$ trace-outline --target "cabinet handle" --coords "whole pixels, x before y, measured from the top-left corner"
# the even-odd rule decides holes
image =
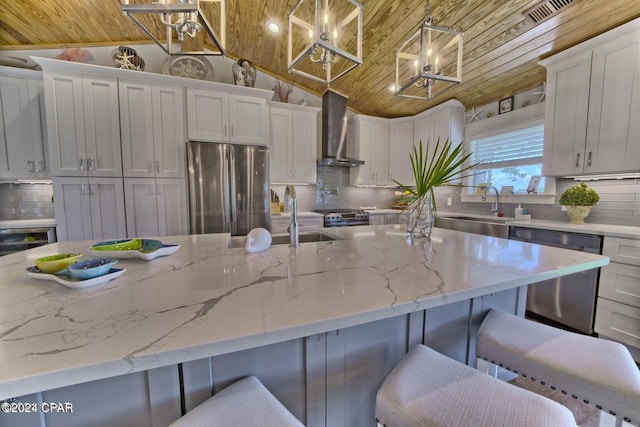
[[[154,195],[154,184],[149,184],[148,188],[149,194],[150,195]]]
[[[155,163],[155,168],[156,172],[160,172],[160,163],[161,162],[157,161]]]
[[[81,183],[81,196],[85,196],[86,194],[86,185],[85,183]]]
[[[79,169],[80,171],[84,171],[85,170],[84,165],[84,159],[80,158],[82,159],[79,159]]]
[[[33,161],[29,160],[27,160],[27,172],[30,173],[34,172],[33,165]]]
[[[575,166],[576,168],[579,167],[580,157],[580,153],[577,153],[576,155],[576,159]]]
[[[36,172],[39,173],[43,171],[45,169],[41,166],[43,165],[43,161],[39,160],[38,159],[35,163],[36,167]]]
[[[91,158],[87,159],[88,171],[90,172],[94,170],[94,163],[93,159],[89,159]]]
[[[231,137],[235,136],[234,135],[234,128],[232,125],[231,130]]]
[[[158,195],[162,195],[162,184],[155,184],[157,185],[157,189],[156,194]]]
[[[589,166],[590,167],[592,163],[592,151],[589,151],[588,156],[587,162],[587,166]]]
[[[150,159],[147,164],[147,169],[149,173],[152,173],[153,171],[152,166],[152,162]]]
[[[97,193],[97,184],[90,184],[90,195],[96,195]]]
[[[225,137],[228,136],[227,127],[225,124],[224,129],[224,135]]]

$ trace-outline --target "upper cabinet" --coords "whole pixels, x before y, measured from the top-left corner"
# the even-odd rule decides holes
[[[52,176],[96,176],[109,177],[122,175],[122,169],[120,135],[120,126],[117,79],[109,77],[89,76],[71,73],[50,73],[44,72],[44,76],[47,125],[51,171]]]
[[[270,108],[271,124],[270,169],[270,182],[275,183],[293,183],[316,184],[317,124],[318,108],[306,107],[284,104],[273,104],[279,106]]]
[[[188,137],[192,141],[228,142],[242,144],[269,145],[269,117],[267,104],[265,98],[255,97],[218,91],[187,88],[187,99]]]
[[[559,176],[602,173],[615,173],[637,171],[640,163],[640,121],[636,118],[640,117],[640,21],[636,20],[541,62],[547,69],[547,91],[545,107],[545,139],[543,161],[543,174],[547,176]]]
[[[152,177],[181,178],[185,177],[185,159],[186,139],[184,89],[180,87],[152,83],[127,81],[120,79],[119,84],[123,171],[124,177]]]
[[[365,164],[361,166],[352,168],[350,172],[351,185],[369,185],[384,186],[391,185],[389,170],[389,156],[390,126],[388,120],[369,116],[357,115],[351,122],[349,129],[348,136],[350,140],[348,145],[352,151],[349,153],[349,157],[356,158],[363,160]]]
[[[450,100],[411,118],[390,119],[390,177],[405,185],[415,185],[410,160],[410,156],[414,145],[422,141],[424,149],[429,149],[428,154],[430,159],[434,154],[435,146],[438,141],[442,144],[449,138],[454,145],[461,143],[464,137],[464,106],[456,100]]]
[[[44,109],[44,89],[41,72],[0,67],[0,178],[49,178],[46,137],[46,127]]]

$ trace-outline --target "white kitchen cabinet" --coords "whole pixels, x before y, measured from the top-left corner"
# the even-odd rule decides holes
[[[142,82],[126,81],[120,79],[119,84],[123,173],[124,177],[148,177],[185,178],[186,139],[184,89],[181,87]]]
[[[181,179],[159,178],[124,178],[124,185],[125,201],[127,216],[127,228],[129,237],[153,237],[171,235],[183,235],[188,234],[188,224],[187,193],[185,180]]]
[[[414,124],[413,120],[407,121],[403,118],[401,121],[393,120],[390,124],[390,178],[403,184],[409,186],[415,186],[415,181],[413,175],[409,156],[412,151],[414,144]]]
[[[291,183],[316,184],[317,129],[317,117],[319,109],[315,108],[284,105],[270,108],[271,124],[270,167],[270,182],[275,183]]]
[[[57,237],[59,241],[73,240],[109,239],[126,238],[125,208],[122,178],[97,178],[53,177],[53,190]]]
[[[621,342],[632,347],[632,352],[637,361],[640,354],[640,338],[638,334],[638,325],[640,325],[640,240],[610,237],[606,236],[603,243],[603,255],[609,257],[611,262],[606,266],[602,267],[599,282],[598,299],[594,330],[601,335]]]
[[[304,232],[318,230],[323,228],[324,224],[324,217],[298,217],[298,226],[299,232]],[[271,233],[287,233],[290,222],[290,216],[283,216],[281,217],[271,217]]]
[[[359,115],[352,119],[348,134],[350,151],[349,156],[363,160],[366,164],[353,168],[350,172],[351,185],[367,185],[386,186],[391,184],[389,176],[389,141],[390,129],[388,120],[369,116]]]
[[[44,72],[46,112],[51,172],[52,176],[85,176],[116,177],[122,175],[122,165],[120,135],[120,123],[118,97],[118,86],[116,78],[84,75],[72,73],[52,73]]]
[[[378,225],[399,224],[401,220],[400,212],[398,209],[397,213],[390,214],[388,213],[379,213],[369,212],[369,225]]]
[[[224,92],[187,88],[187,112],[188,134],[189,139],[194,141],[227,142],[242,144],[269,145],[269,120],[268,109],[265,98],[254,97]]]
[[[547,91],[545,107],[545,141],[543,159],[543,174],[547,176],[560,176],[599,173],[613,173],[637,171],[640,163],[640,123],[637,119],[640,115],[640,29],[631,29],[627,26],[622,26],[540,63],[547,68]]]
[[[46,127],[44,111],[44,87],[41,79],[42,73],[29,70],[6,69],[0,66],[0,178],[49,178],[46,144]]]

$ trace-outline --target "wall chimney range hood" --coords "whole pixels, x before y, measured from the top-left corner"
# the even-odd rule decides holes
[[[347,98],[331,89],[327,89],[322,97],[322,158],[316,163],[320,166],[341,167],[351,167],[363,165],[364,161],[347,157]]]

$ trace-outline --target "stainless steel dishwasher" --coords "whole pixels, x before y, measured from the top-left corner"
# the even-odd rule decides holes
[[[598,282],[600,269],[598,268],[532,284],[528,288],[526,309],[529,317],[557,326],[563,326],[590,335],[594,333],[594,321]],[[602,248],[602,236],[595,235],[511,226],[509,232],[510,239],[597,254],[601,254]]]

